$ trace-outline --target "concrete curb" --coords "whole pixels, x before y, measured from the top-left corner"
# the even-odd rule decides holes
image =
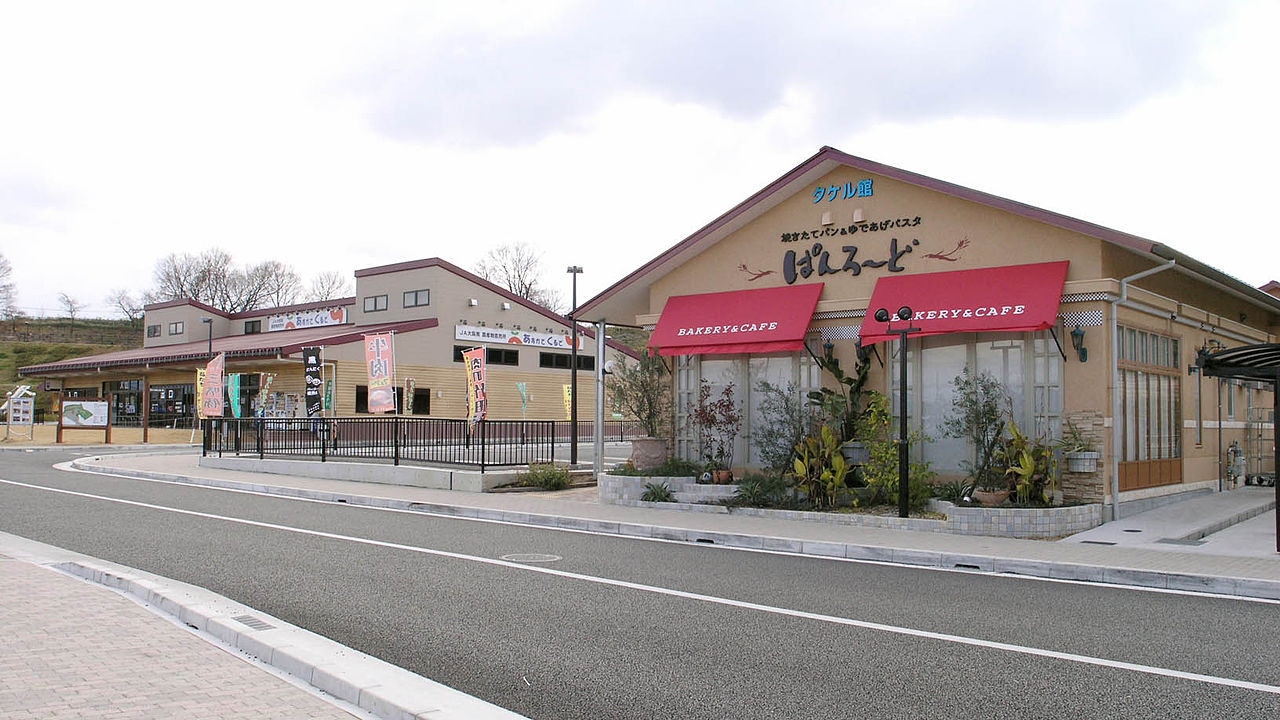
[[[9,551],[20,560],[47,566],[124,593],[140,602],[173,617],[184,624],[332,696],[386,720],[416,720],[422,718],[464,720],[520,720],[524,717],[266,614],[199,587],[0,532],[0,542],[8,538]]]
[[[1266,504],[1251,508],[1228,518],[1214,522],[1198,528],[1187,534],[1177,539],[1183,541],[1198,540],[1232,526],[1238,524],[1276,508],[1276,502],[1272,500]]]
[[[219,488],[250,491],[282,496],[425,513],[450,517],[508,522],[518,524],[624,536],[720,545],[728,547],[784,552],[819,557],[885,562],[933,568],[954,569],[1160,589],[1189,590],[1232,596],[1280,600],[1280,581],[1182,573],[1065,562],[954,553],[851,543],[821,542],[790,538],[689,529],[682,527],[623,522],[402,500],[179,475],[123,468],[101,468],[84,459],[71,462],[75,469]]]

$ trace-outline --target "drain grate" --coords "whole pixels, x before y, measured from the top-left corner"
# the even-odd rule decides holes
[[[560,556],[550,554],[528,553],[518,553],[500,556],[500,559],[510,562],[523,563],[548,563],[558,561],[562,559]]]
[[[259,619],[249,615],[235,616],[232,619],[254,630],[265,630],[274,629],[275,626],[269,624]]]

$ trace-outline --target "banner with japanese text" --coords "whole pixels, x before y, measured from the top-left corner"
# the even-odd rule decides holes
[[[208,418],[223,417],[224,411],[224,383],[225,353],[220,353],[206,365],[204,382],[202,387],[201,402],[202,416]]]
[[[259,416],[265,416],[265,410],[270,394],[270,388],[276,376],[276,373],[260,373],[259,389],[257,404]]]
[[[572,408],[573,404],[572,387],[570,384],[563,384],[563,394],[565,409],[565,419],[568,420],[572,419]]]
[[[198,419],[204,419],[205,417],[202,399],[203,397],[203,391],[206,371],[203,367],[196,370],[195,393],[196,402],[195,403]],[[153,412],[156,408],[152,408]]]
[[[395,412],[394,349],[393,333],[380,333],[364,336],[368,382],[368,413]]]
[[[323,378],[322,353],[321,347],[302,347],[302,353],[304,365],[305,380],[304,403],[307,416],[312,417],[322,413],[323,408],[322,394]]]
[[[227,394],[232,416],[236,418],[241,418],[240,389],[240,374],[228,374],[226,378]]]
[[[473,425],[484,419],[487,413],[486,370],[485,348],[477,347],[463,352],[463,356],[467,377],[468,421]]]

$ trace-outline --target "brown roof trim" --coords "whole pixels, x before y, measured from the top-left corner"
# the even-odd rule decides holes
[[[214,352],[224,352],[230,358],[270,357],[295,353],[305,346],[328,344],[344,344],[360,340],[363,335],[381,332],[409,332],[439,326],[436,317],[418,320],[367,326],[355,329],[350,326],[337,326],[342,331],[331,334],[317,333],[315,328],[242,336],[232,336],[214,339]],[[34,376],[109,368],[137,367],[151,365],[169,365],[208,359],[207,343],[203,340],[166,347],[125,350],[18,368],[19,375]],[[238,347],[237,342],[267,342],[266,346]],[[285,342],[271,345],[272,335],[289,335],[280,339]],[[306,339],[298,340],[300,334]]]
[[[203,311],[218,315],[225,318],[231,317],[231,314],[213,307],[189,298],[181,298],[172,300],[145,305],[143,308],[144,312],[188,305]]]
[[[229,316],[233,319],[260,317],[285,313],[345,306],[353,306],[357,299],[353,296],[351,297],[311,302],[267,308],[263,308],[235,313]]]
[[[516,294],[485,279],[437,257],[410,261],[362,269],[355,271],[356,278],[434,267],[438,267],[488,290],[571,329],[573,324],[570,319],[524,297]],[[607,346],[634,358],[640,357],[634,350],[620,343],[606,340]],[[582,330],[583,334],[590,338],[594,338],[594,331]]]
[[[1155,245],[1152,241],[1040,208],[848,154],[825,145],[815,154],[785,174],[688,237],[581,305],[579,311],[590,311],[597,305],[644,276],[676,255],[696,244],[823,163],[834,162],[1019,215],[1040,222],[1111,242],[1135,250],[1150,253]]]

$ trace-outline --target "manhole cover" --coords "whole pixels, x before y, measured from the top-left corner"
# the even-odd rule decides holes
[[[548,563],[558,561],[562,559],[560,556],[549,554],[527,553],[518,553],[505,555],[499,558],[505,561],[520,563]]]

